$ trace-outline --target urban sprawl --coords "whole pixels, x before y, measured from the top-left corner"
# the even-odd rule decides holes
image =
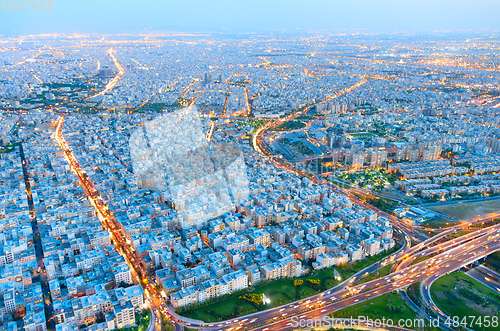
[[[232,36],[169,33],[144,35],[46,35],[2,39],[0,61],[0,330],[99,330],[168,328],[168,324],[217,329],[236,327],[264,330],[267,322],[279,320],[264,316],[266,310],[283,306],[292,311],[278,314],[283,323],[296,312],[301,311],[297,302],[315,296],[318,307],[342,298],[329,293],[333,287],[354,276],[349,285],[375,270],[360,275],[355,267],[370,259],[384,267],[412,243],[424,242],[429,235],[418,225],[440,216],[424,207],[428,203],[491,199],[500,194],[500,72],[499,44],[482,35],[472,38],[419,38],[410,34],[395,34],[390,40],[370,35],[323,35],[302,37],[243,35]],[[238,302],[243,306],[204,322],[196,310],[224,301]],[[285,294],[259,292],[260,285],[281,283],[285,278],[293,281]],[[395,282],[388,292],[403,286]]]

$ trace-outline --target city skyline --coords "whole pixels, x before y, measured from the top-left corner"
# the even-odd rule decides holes
[[[3,2],[13,10],[3,10],[0,4],[0,45],[0,331],[296,331],[303,328],[332,327],[427,331],[456,331],[460,325],[474,331],[498,331],[500,312],[500,38],[495,15],[500,7],[492,1],[364,1],[264,2],[210,1],[136,3],[131,1],[30,1],[46,10],[19,12],[28,1]]]

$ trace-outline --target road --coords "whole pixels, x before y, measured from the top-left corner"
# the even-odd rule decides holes
[[[413,302],[409,297],[406,291],[399,291],[400,296],[401,296],[410,307],[416,312],[418,316],[423,316],[428,321],[429,321],[434,318],[429,315]],[[454,331],[452,328],[445,324],[440,320],[438,321],[439,325],[438,327],[446,331]]]
[[[112,242],[116,249],[125,259],[131,270],[132,276],[142,287],[145,293],[145,300],[151,308],[152,311],[157,317],[161,311],[176,327],[180,321],[178,316],[168,306],[166,300],[162,294],[156,287],[152,275],[149,274],[142,258],[134,249],[131,239],[104,202],[96,189],[92,181],[84,172],[81,168],[72,151],[62,135],[62,128],[65,118],[61,116],[55,123],[55,131],[53,136],[60,148],[64,153],[65,158],[69,164],[72,172],[78,177],[80,184],[84,191],[90,203],[96,209],[96,214],[106,230],[108,230]]]
[[[441,321],[445,322],[449,322],[448,317],[434,302],[430,294],[432,283],[440,277],[450,272],[446,270],[440,270],[433,276],[427,278],[422,281],[420,289],[425,303],[426,304],[437,313]],[[477,245],[475,250],[469,252],[469,256],[466,264],[463,263],[453,270],[457,270],[482,258],[496,251],[500,250],[500,242],[497,238],[486,250],[483,245]],[[471,245],[469,246],[477,244],[482,239],[479,238],[467,244]],[[487,254],[483,253],[474,254],[482,249],[489,252]],[[500,292],[499,288],[494,290],[496,290]],[[471,259],[470,255],[474,255]]]
[[[499,226],[491,229],[481,237],[469,242],[460,245],[449,251],[441,253],[434,258],[433,261],[424,261],[414,266],[393,273],[381,279],[373,280],[369,282],[337,291],[325,296],[319,301],[306,301],[302,305],[303,312],[299,311],[291,311],[283,310],[280,314],[289,313],[285,316],[273,315],[264,316],[269,320],[277,320],[274,323],[255,327],[250,327],[246,324],[244,329],[260,330],[263,331],[267,329],[272,330],[278,329],[283,330],[294,330],[290,317],[291,313],[299,313],[302,319],[320,318],[333,312],[352,305],[368,300],[372,298],[407,286],[412,283],[424,280],[429,282],[445,274],[459,269],[493,252],[500,250],[500,241],[497,239],[500,237]],[[229,323],[222,327],[215,329],[230,331]],[[306,304],[320,305],[310,310],[309,306],[303,306]],[[330,303],[332,297],[335,297],[337,301]],[[489,249],[485,251],[485,245],[489,245]]]
[[[488,275],[493,278],[496,278],[500,280],[500,273],[497,272],[483,265],[479,265],[479,266],[475,268],[482,272]]]
[[[256,131],[252,137],[252,146],[263,159],[271,163],[276,167],[293,173],[301,177],[306,177],[313,181],[316,185],[325,185],[335,192],[347,196],[350,200],[367,209],[370,209],[389,219],[393,224],[404,230],[407,235],[412,237],[416,242],[426,240],[426,236],[412,228],[412,224],[398,219],[392,215],[380,210],[369,204],[363,201],[351,193],[340,188],[332,183],[307,172],[301,169],[279,157],[274,155],[265,142],[264,137],[267,131],[306,113],[313,107],[310,105],[301,110],[290,114],[282,119],[278,119],[274,121],[270,121]],[[340,91],[325,101],[331,100],[351,91],[368,81],[364,80]]]
[[[396,271],[382,279],[377,279],[355,286],[350,286],[342,288],[338,286],[331,290],[312,297],[307,300],[292,303],[288,305],[245,316],[241,320],[246,320],[245,329],[265,330],[269,325],[258,326],[263,321],[274,321],[271,329],[278,328],[286,330],[292,330],[289,316],[300,314],[305,318],[320,318],[330,313],[356,303],[365,301],[369,298],[381,295],[409,285],[414,282],[420,281],[430,276],[437,277],[442,274],[456,270],[500,249],[500,243],[498,239],[500,235],[500,224],[480,230],[479,235],[472,235],[462,242],[454,247],[438,254],[430,259]],[[238,324],[238,319],[228,322],[209,324],[217,330],[226,330],[235,329],[233,324]],[[408,255],[426,247],[432,242],[440,239],[431,238],[427,241],[409,249],[410,253],[406,252],[400,254]],[[314,309],[312,314],[305,314],[309,309]],[[437,246],[433,248],[437,253],[441,249]],[[332,299],[337,302],[328,304]],[[355,277],[349,282],[354,283]],[[484,247],[489,245],[488,250]]]
[[[491,270],[482,266],[479,266],[466,272],[466,274],[473,278],[484,285],[488,287],[494,291],[500,292],[500,278],[497,273],[492,273]]]
[[[340,290],[334,289],[310,298],[304,302],[294,302],[286,307],[284,306],[246,316],[239,320],[247,322],[243,329],[267,330],[269,325],[259,326],[263,321],[279,320],[271,324],[273,329],[291,329],[288,316],[300,314],[302,309],[301,304],[306,304],[305,308],[309,311],[311,302],[316,302],[321,306],[333,300],[351,295],[352,297],[328,305],[329,309],[323,309],[318,313],[319,308],[315,308],[312,316],[303,315],[304,318],[315,318],[364,300],[369,297],[380,295],[408,285],[413,282],[421,280],[433,274],[438,270],[452,271],[461,268],[463,264],[469,264],[470,257],[462,255],[469,252],[465,246],[468,242],[479,243],[484,240],[484,236],[490,236],[492,231],[499,231],[495,226],[491,228],[482,229],[480,233],[455,243],[450,243],[451,250],[443,252],[442,248],[438,246],[431,249],[428,253],[438,253],[435,257],[412,266],[401,268],[394,273],[384,278],[390,285],[377,286],[385,282],[379,279],[371,281],[357,287],[347,287]],[[252,138],[252,142],[255,149],[265,159],[275,164],[277,168],[285,169],[298,175],[307,177],[317,183],[327,185],[335,191],[345,195],[345,192],[327,182],[285,163],[278,157],[273,156],[263,142],[263,135],[269,129],[302,114],[308,110],[306,109],[289,116],[283,120],[268,123],[257,131]],[[407,239],[412,238],[425,243],[416,247],[414,251],[406,252],[405,256],[409,257],[413,253],[425,247],[431,242],[435,242],[463,226],[456,226],[432,238],[427,239],[413,230],[412,225],[383,212],[376,210],[388,218],[397,226],[401,227],[412,234],[406,234]],[[237,320],[211,324],[208,326],[223,330],[242,329],[243,325]],[[348,196],[357,203],[369,209],[375,209],[352,195]],[[379,288],[355,296],[356,292],[372,286]],[[483,256],[491,253],[483,248]],[[451,257],[450,252],[457,252],[457,256]],[[493,248],[500,248],[497,242]],[[427,275],[423,270],[429,269]],[[473,252],[475,257],[480,253]],[[442,264],[450,261],[446,266]],[[399,276],[404,280],[397,280]],[[230,324],[238,325],[236,328]],[[498,232],[494,233],[498,238]]]
[[[72,171],[78,178],[91,204],[95,209],[98,217],[101,221],[105,229],[108,230],[113,243],[116,248],[125,258],[130,267],[135,280],[144,288],[146,299],[155,315],[159,312],[163,313],[179,328],[183,325],[190,325],[200,327],[204,327],[206,323],[178,316],[168,305],[164,297],[157,291],[152,278],[148,273],[141,258],[134,249],[130,239],[119,223],[114,217],[112,213],[103,201],[90,178],[84,173],[70,148],[62,135],[62,128],[64,121],[64,117],[60,117],[55,125],[56,127],[54,137],[57,142],[70,166]],[[384,265],[388,261],[383,261],[378,264],[372,265],[361,272],[371,272]],[[273,311],[266,311],[257,314],[265,316],[273,313]],[[359,276],[363,275],[360,273],[355,276]]]
[[[321,317],[343,308],[398,289],[431,276],[456,270],[500,248],[500,244],[498,240],[500,225],[478,230],[480,234],[471,236],[462,242],[454,243],[451,248],[443,252],[439,246],[433,246],[435,256],[425,261],[399,269],[387,276],[358,285],[348,285],[354,283],[356,278],[352,278],[343,286],[339,286],[307,299],[242,317],[238,319],[209,324],[179,316],[169,307],[167,301],[156,289],[152,276],[148,273],[142,260],[133,247],[128,236],[99,195],[92,182],[80,167],[75,157],[62,135],[61,129],[64,121],[62,116],[56,124],[55,138],[89,199],[104,227],[108,230],[116,248],[126,259],[133,272],[134,277],[145,290],[146,299],[155,314],[162,312],[180,329],[182,325],[213,330],[251,329],[256,330],[274,329],[292,330],[290,317],[295,316],[306,318]],[[386,213],[377,211],[391,221],[397,227],[401,227],[405,234],[405,250],[399,252],[377,264],[368,267],[368,271],[373,271],[384,265],[407,258],[434,243],[447,234],[442,232],[442,237],[427,238],[418,234],[409,224]],[[279,167],[309,178],[318,184],[327,185],[336,192],[346,195],[345,192],[323,180],[281,162],[279,158],[264,153],[263,157]],[[261,151],[266,148],[257,138],[262,134],[262,130],[253,136],[254,146]],[[377,210],[353,196],[348,196],[356,203],[368,209]],[[412,239],[420,243],[413,247],[410,246]],[[487,250],[484,245],[490,245]],[[298,116],[301,112],[293,115]]]
[[[439,252],[443,252],[453,247],[465,242],[483,235],[487,232],[489,228],[485,228],[466,234],[462,236],[445,242],[438,243],[447,236],[453,234],[459,230],[463,230],[468,228],[470,224],[466,224],[459,226],[454,226],[445,231],[442,232],[437,235],[432,237],[418,245],[407,251],[408,257],[404,258],[401,262],[397,267],[397,270],[403,268],[407,267],[419,258],[426,256],[430,256]],[[422,251],[417,254],[414,254],[419,247],[428,247]],[[430,244],[436,244],[439,243],[439,245],[431,247]],[[488,220],[491,218],[488,217],[483,220]]]
[[[34,239],[35,252],[37,261],[38,271],[38,277],[45,282],[41,282],[44,301],[44,305],[46,306],[47,314],[48,316],[52,316],[53,312],[53,305],[52,300],[45,301],[47,300],[44,298],[48,298],[50,293],[48,282],[47,275],[44,263],[44,257],[42,247],[40,230],[39,230],[37,218],[35,212],[33,200],[31,192],[31,186],[29,180],[29,174],[27,168],[27,164],[22,144],[20,144],[19,149],[23,172],[23,176],[26,188],[28,200],[28,204],[31,223]]]
[[[113,53],[113,49],[111,47],[108,52],[114,63],[116,68],[118,69],[118,72],[116,76],[109,82],[108,83],[102,91],[95,94],[89,97],[89,99],[106,94],[108,92],[114,88],[114,87],[118,82],[121,78],[125,72],[123,68],[116,58]]]
[[[277,167],[295,173],[300,176],[308,177],[316,183],[327,185],[336,192],[346,195],[346,193],[330,183],[309,174],[302,170],[285,163],[281,158],[273,156],[267,146],[263,141],[263,136],[268,129],[301,115],[310,109],[307,108],[288,116],[284,119],[269,123],[257,130],[252,138],[252,142],[255,149],[264,159],[272,163]],[[301,312],[300,302],[294,302],[286,307],[284,306],[246,316],[240,320],[247,322],[244,328],[247,329],[266,330],[267,326],[258,326],[264,321],[270,321],[283,318],[287,321],[287,316],[297,314]],[[421,234],[413,230],[411,222],[406,223],[386,213],[375,210],[392,221],[395,225],[403,228],[406,232],[406,239],[410,242],[410,236],[417,241],[424,242],[426,245],[417,245],[416,250],[420,250],[431,242],[436,242],[456,229],[450,229],[448,233],[445,231],[434,238],[427,239]],[[441,253],[434,258],[411,267],[402,268],[397,271],[401,274],[392,274],[384,279],[390,281],[399,275],[403,275],[408,282],[414,282],[417,278],[420,279],[426,278],[423,272],[410,276],[404,273],[409,272],[415,273],[416,269],[420,271],[419,267],[432,269],[441,265],[436,262],[432,268],[428,263],[431,261],[434,262]],[[336,305],[327,310],[323,309],[319,314],[327,312],[331,312],[366,299],[353,297],[330,305]],[[365,298],[396,289],[396,288],[409,285],[402,281],[394,286],[386,285],[379,289],[364,293]],[[334,298],[334,294],[340,297],[345,296],[348,290],[344,289],[337,291],[335,288],[319,295],[325,297],[326,301],[320,303],[320,305],[328,302],[328,299]],[[237,320],[211,324],[209,326],[220,330],[241,329],[243,325],[235,327],[225,327],[239,322]],[[366,208],[374,210],[374,207],[368,205],[354,196],[347,194],[352,200]],[[374,280],[359,286],[370,288],[370,285],[379,286],[382,280]],[[289,326],[284,321],[282,326],[280,322],[274,322],[278,325],[273,325],[272,329],[279,328],[285,328]],[[306,304],[319,299],[314,296],[305,301]],[[414,252],[412,251],[404,254],[408,257]],[[456,266],[456,263],[449,263],[446,267],[447,269],[449,265]],[[434,248],[435,252],[439,252],[442,248]],[[462,248],[462,245],[453,243],[453,245]],[[277,310],[282,316],[275,315]],[[484,230],[485,234],[489,230]]]

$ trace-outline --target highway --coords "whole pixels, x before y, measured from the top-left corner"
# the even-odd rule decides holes
[[[89,99],[105,94],[114,88],[114,87],[118,82],[121,78],[125,72],[123,68],[116,58],[113,53],[113,49],[111,47],[108,52],[114,63],[116,68],[118,69],[118,74],[109,82],[108,83],[102,91],[95,94],[89,97]]]
[[[292,330],[291,317],[296,316],[303,318],[319,318],[348,306],[407,286],[414,282],[438,276],[458,269],[495,251],[500,249],[499,235],[500,224],[476,231],[473,235],[452,242],[444,249],[438,245],[438,241],[459,228],[458,226],[443,232],[432,238],[421,237],[410,225],[386,213],[377,211],[391,220],[396,227],[401,227],[405,233],[405,245],[404,249],[363,270],[347,281],[329,290],[306,299],[252,314],[237,319],[215,323],[207,323],[178,316],[169,306],[163,295],[157,291],[153,278],[147,271],[141,258],[134,249],[128,236],[99,195],[90,178],[85,174],[62,135],[62,126],[65,118],[60,117],[56,124],[54,138],[62,149],[72,171],[78,178],[80,183],[103,225],[109,232],[114,246],[125,258],[131,269],[135,279],[144,288],[146,300],[157,317],[160,311],[180,330],[183,324],[197,328],[215,330],[273,330],[277,329]],[[360,277],[390,263],[410,258],[422,250],[436,255],[429,259],[414,265],[406,265],[387,276],[358,285],[351,285]],[[343,194],[347,194],[330,183],[281,162],[279,158],[264,153],[263,157],[273,162],[277,166],[310,178],[316,183],[327,185],[333,190]],[[263,132],[260,130],[253,138],[256,150],[265,148],[257,138]],[[353,201],[369,209],[375,208],[352,196]],[[412,238],[420,243],[411,248]],[[308,110],[306,109],[293,115],[295,116]]]
[[[410,222],[398,219],[392,215],[380,210],[369,204],[363,201],[353,194],[340,188],[327,180],[311,174],[287,162],[281,158],[274,155],[264,141],[264,135],[268,130],[293,119],[309,111],[312,106],[307,106],[306,108],[291,114],[282,119],[271,121],[257,130],[252,137],[252,145],[257,152],[267,161],[272,163],[278,168],[294,173],[299,176],[308,178],[318,185],[325,185],[335,192],[347,196],[350,200],[366,209],[370,209],[387,218],[395,225],[403,230],[410,237],[417,242],[427,239],[425,235],[415,230]],[[344,94],[361,85],[366,81],[363,81],[343,90],[339,92],[333,97],[329,98],[329,100]]]
[[[422,282],[420,286],[420,291],[424,300],[425,304],[429,307],[434,310],[434,311],[437,315],[439,319],[443,324],[448,322],[449,323],[451,321],[447,320],[447,315],[443,312],[439,308],[433,301],[430,293],[431,287],[433,283],[437,278],[435,277],[429,277]],[[467,330],[471,330],[469,329],[467,328]],[[443,273],[441,276],[444,275]]]
[[[396,270],[404,268],[408,266],[420,257],[430,256],[436,253],[445,251],[457,245],[483,235],[488,228],[484,228],[445,242],[439,243],[437,247],[430,247],[431,244],[435,244],[446,237],[458,231],[468,229],[471,223],[466,223],[464,224],[451,227],[435,236],[432,237],[418,245],[407,251],[408,256],[401,261]],[[490,220],[497,216],[486,217],[481,220],[477,220],[476,222],[481,222]],[[417,254],[415,254],[419,247],[428,247]]]
[[[419,316],[423,316],[427,320],[431,320],[431,318],[434,319],[434,317],[432,317],[428,314],[420,307],[413,302],[409,297],[406,291],[402,290],[404,291],[399,291],[400,296],[405,300],[405,301]],[[439,326],[442,330],[449,331],[454,331],[452,328],[445,324],[440,320],[438,320]]]
[[[262,142],[265,131],[286,121],[288,121],[308,111],[309,107],[305,109],[289,116],[284,119],[269,123],[257,130],[252,139],[254,147],[265,159],[272,162],[279,168],[285,169],[295,173],[301,176],[306,176],[317,183],[327,185],[333,190],[342,194],[346,193],[330,183],[329,183],[309,174],[302,170],[292,167],[284,162],[279,158],[272,156],[269,152],[266,145]],[[257,326],[264,321],[274,320],[287,317],[288,315],[297,314],[301,310],[300,301],[291,304],[242,317],[246,321],[251,320],[250,325],[245,325],[245,329],[261,329],[263,330],[267,328]],[[393,257],[393,261],[404,258],[408,258],[415,252],[439,240],[461,227],[457,226],[434,237],[428,239],[419,233],[414,231],[411,224],[403,222],[388,214],[377,210],[393,222],[407,230],[405,239],[410,240],[410,235],[417,241],[421,241],[423,245],[418,245],[414,248],[410,248],[408,252],[404,252],[403,256]],[[341,296],[345,296],[345,289],[338,290],[338,287],[307,299],[304,303],[309,303],[323,296],[328,299],[334,297],[334,293]],[[364,294],[365,298],[381,293],[394,290],[398,285],[392,287],[386,284],[384,288]],[[351,298],[352,302],[343,300],[337,303],[339,309],[364,299],[359,299]],[[221,323],[208,324],[211,327],[215,327],[223,330],[225,326],[233,323],[226,321]],[[369,209],[374,209],[374,207],[368,205],[356,197],[349,194],[351,199]],[[372,285],[379,286],[380,280],[375,280],[364,284],[361,287]],[[420,266],[425,267],[428,262],[424,262],[412,267],[413,272]],[[398,272],[404,273],[410,268],[400,268]],[[436,252],[442,251],[439,246],[432,249]],[[324,310],[329,312],[337,310],[336,307],[329,307],[333,309]],[[240,329],[244,326],[240,325],[233,329]],[[277,310],[282,316],[275,315]],[[278,327],[281,328],[285,326],[279,325],[272,328]],[[373,266],[373,270],[376,270],[378,266]],[[424,273],[417,275],[422,278]],[[352,277],[352,283],[356,278]],[[398,273],[391,276],[396,277]],[[398,286],[407,285],[403,283]],[[229,326],[226,330],[232,329]],[[305,309],[310,309],[307,305]]]
[[[458,246],[451,250],[439,254],[430,261],[426,261],[393,273],[380,279],[373,280],[356,286],[350,286],[346,289],[331,292],[318,299],[305,301],[298,305],[300,307],[293,306],[274,314],[269,313],[259,318],[260,322],[265,320],[276,321],[262,326],[245,325],[244,330],[273,330],[277,329],[288,330],[294,330],[291,319],[292,315],[300,314],[299,318],[306,319],[319,319],[326,315],[346,307],[395,290],[406,287],[412,283],[424,280],[433,280],[445,274],[459,269],[496,251],[500,250],[500,226],[495,226],[487,230],[483,236]],[[216,330],[230,330],[229,324],[235,325],[234,321],[221,327],[217,324]],[[254,317],[250,315],[244,318]],[[488,245],[488,250],[484,247]],[[334,303],[329,303],[334,299]],[[259,322],[255,320],[254,324]]]
[[[147,271],[140,256],[136,252],[131,244],[131,240],[98,194],[91,179],[84,173],[70,148],[62,135],[62,128],[65,118],[61,116],[55,124],[55,129],[54,138],[57,142],[60,148],[64,151],[64,155],[71,167],[72,172],[77,176],[91,204],[95,209],[98,217],[101,221],[105,229],[109,231],[112,241],[115,247],[125,258],[130,267],[135,280],[144,288],[146,300],[159,321],[159,312],[163,313],[176,325],[176,329],[180,329],[181,325],[190,325],[196,327],[202,327],[212,328],[203,322],[189,319],[176,315],[170,308],[162,294],[157,292],[154,281]],[[368,267],[356,274],[353,280],[360,277],[364,274],[372,272],[384,265],[394,260],[393,256]],[[267,315],[272,314],[277,310],[284,309],[279,307],[271,310],[258,313],[263,318],[257,317],[257,319],[264,319]],[[326,294],[322,294],[312,297],[313,300]],[[289,308],[294,306],[287,305]],[[294,304],[299,304],[300,301]]]
[[[96,210],[96,214],[106,230],[108,230],[112,242],[119,253],[123,256],[130,267],[133,278],[143,287],[145,294],[145,300],[151,308],[153,314],[158,317],[160,312],[164,314],[176,327],[180,329],[179,322],[179,317],[168,306],[165,298],[157,289],[154,281],[152,277],[147,271],[145,264],[141,257],[134,249],[130,238],[99,195],[92,181],[84,172],[81,168],[72,151],[63,137],[62,132],[62,126],[65,118],[61,116],[55,123],[55,131],[53,137],[58,144],[71,168],[71,170],[78,178],[81,186],[84,190],[87,197],[90,203]],[[182,319],[186,321],[189,319]],[[190,324],[188,322],[183,324]]]
[[[446,273],[460,268],[465,265],[470,263],[470,256],[462,256],[467,252],[465,244],[471,243],[472,247],[481,247],[486,242],[490,243],[491,240],[486,240],[483,236],[490,236],[491,231],[496,231],[496,239],[498,235],[498,227],[492,227],[479,230],[462,238],[453,240],[448,243],[429,247],[430,243],[436,243],[443,238],[454,232],[469,226],[473,223],[481,222],[495,218],[497,215],[489,217],[469,223],[461,224],[444,230],[436,236],[428,239],[417,231],[411,223],[400,220],[367,204],[349,192],[345,192],[331,183],[310,174],[287,163],[282,159],[273,155],[264,142],[264,134],[269,129],[303,114],[310,109],[306,108],[301,111],[288,116],[284,119],[268,123],[257,131],[252,138],[254,149],[266,160],[274,163],[276,167],[290,171],[300,176],[306,176],[316,183],[326,185],[336,192],[346,195],[354,202],[366,208],[374,210],[386,217],[396,226],[401,228],[405,231],[406,239],[412,238],[417,242],[421,242],[404,253],[402,265],[398,266],[395,272],[383,279],[388,282],[395,283],[391,285],[385,285],[379,288],[329,305],[328,309],[323,309],[318,313],[316,308],[311,316],[304,315],[303,318],[316,318],[358,302],[363,301],[368,297],[380,295],[408,285],[416,281],[421,280],[431,275],[439,276],[438,271]],[[274,320],[284,319],[283,323],[277,320],[271,329],[291,329],[286,316],[297,313],[298,305],[291,305],[288,312],[285,308],[280,315],[271,316],[273,310],[259,317],[259,321],[266,320]],[[425,261],[418,263],[413,266],[409,265],[419,256],[413,254],[425,247],[427,249],[419,255],[436,254],[435,256]],[[363,288],[349,287],[351,294],[366,287],[377,286],[384,282],[379,279],[359,285]],[[347,296],[345,290],[334,291],[325,295],[325,302],[333,297],[340,298]],[[493,252],[491,246],[489,251],[483,248],[483,253],[471,252],[476,260]],[[245,329],[266,330],[267,327],[259,327],[245,326]],[[497,239],[490,245],[496,249],[500,248]],[[402,281],[393,281],[399,277],[405,278]],[[451,262],[443,266],[443,261]],[[427,274],[421,270],[428,270]],[[457,257],[453,255],[456,251]]]
[[[498,274],[487,268],[481,265],[466,272],[467,276],[468,275],[484,285],[488,287],[494,291],[500,292],[500,278]]]

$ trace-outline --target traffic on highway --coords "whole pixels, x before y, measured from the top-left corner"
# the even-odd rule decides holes
[[[268,161],[278,167],[309,178],[317,184],[327,186],[334,191],[346,195],[354,202],[368,209],[372,209],[389,219],[397,230],[401,231],[404,243],[399,251],[359,272],[333,288],[305,299],[231,320],[214,323],[192,320],[178,315],[168,303],[166,296],[157,287],[153,278],[149,273],[141,257],[131,245],[131,239],[105,203],[91,180],[80,166],[62,134],[63,116],[57,120],[54,136],[73,172],[77,177],[104,228],[108,230],[114,246],[125,258],[132,271],[135,281],[143,287],[147,301],[158,321],[164,316],[175,325],[178,331],[184,326],[207,330],[294,330],[291,319],[297,316],[302,319],[319,319],[345,307],[406,287],[415,282],[422,281],[428,283],[440,276],[463,267],[491,253],[500,249],[500,224],[483,228],[453,240],[446,241],[447,236],[468,227],[473,223],[466,223],[446,229],[430,239],[418,231],[411,224],[379,210],[350,193],[325,180],[287,163],[282,159],[272,155],[263,140],[265,132],[269,129],[308,111],[308,107],[284,119],[268,123],[254,134],[252,141],[256,150]],[[393,272],[386,276],[358,285],[354,285],[355,281],[389,264],[394,264]],[[433,256],[423,261],[414,263],[417,258]],[[483,222],[495,218],[491,216],[474,222]]]

